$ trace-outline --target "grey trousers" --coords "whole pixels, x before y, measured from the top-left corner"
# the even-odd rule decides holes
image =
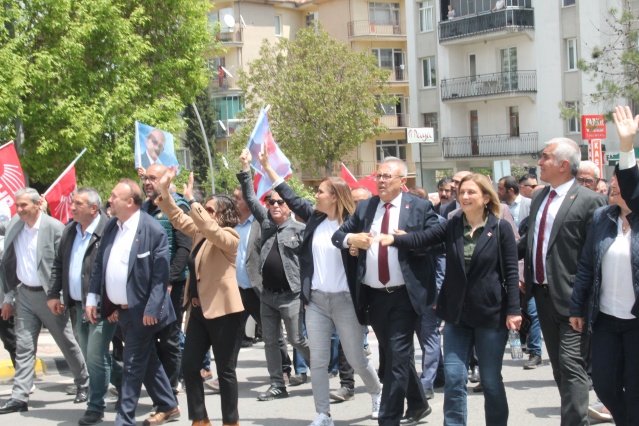
[[[73,335],[68,310],[62,315],[53,315],[47,304],[47,297],[45,291],[29,291],[21,285],[16,289],[15,318],[15,328],[17,340],[16,359],[16,367],[12,398],[20,401],[29,402],[29,392],[33,384],[33,380],[38,337],[43,324],[47,328],[62,352],[74,377],[74,383],[79,387],[89,387],[89,377],[86,365],[79,346]]]

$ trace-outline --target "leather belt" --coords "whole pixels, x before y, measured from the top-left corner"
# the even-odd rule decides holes
[[[385,293],[391,294],[406,287],[405,283],[402,285],[393,286],[389,287],[379,288],[370,287],[370,289],[376,292]]]
[[[28,290],[32,292],[37,292],[44,291],[44,290],[43,286],[38,286],[36,287],[23,284],[23,287]]]

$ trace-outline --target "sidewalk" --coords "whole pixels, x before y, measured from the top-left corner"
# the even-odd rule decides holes
[[[45,328],[40,333],[38,341],[38,349],[36,354],[35,375],[40,376],[46,374],[57,374],[61,371],[67,371],[68,367],[59,348],[50,334]],[[7,380],[13,378],[15,371],[8,352],[2,348],[0,351],[0,381]]]

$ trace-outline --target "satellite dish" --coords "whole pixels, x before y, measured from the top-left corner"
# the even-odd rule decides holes
[[[227,15],[224,15],[223,20],[227,27],[231,29],[233,29],[235,26],[236,22],[233,16],[229,14],[225,14]]]

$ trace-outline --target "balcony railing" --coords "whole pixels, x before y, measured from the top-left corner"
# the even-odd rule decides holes
[[[394,67],[389,67],[383,66],[382,68],[386,69],[390,71],[388,82],[408,82],[408,71],[404,65]]]
[[[496,135],[487,135],[474,137],[470,136],[460,137],[444,137],[442,145],[444,158],[476,157],[481,156],[505,156],[531,154],[539,152],[538,141],[538,133],[534,133],[521,133],[517,136],[512,136],[508,134]]]
[[[440,42],[507,30],[512,31],[521,31],[527,29],[534,29],[534,9],[506,9],[501,11],[476,15],[465,16],[451,20],[439,22],[439,40]]]
[[[397,128],[409,127],[409,114],[385,114],[380,117],[378,123],[385,125],[388,129]]]
[[[441,94],[442,100],[460,99],[465,98],[491,96],[515,92],[532,93],[537,93],[536,82],[536,71],[512,71],[464,77],[460,78],[446,79],[441,81]]]
[[[237,23],[230,31],[226,31],[217,33],[216,39],[222,43],[243,43],[243,32],[242,27]]]
[[[405,21],[383,21],[379,22],[367,20],[360,20],[356,21],[352,21],[348,22],[348,37],[375,36],[380,36],[384,37],[389,36],[406,36],[406,26]]]
[[[232,77],[228,77],[228,76],[220,78],[219,74],[212,79],[211,89],[216,91],[233,89],[237,89],[238,87],[236,80],[236,78]]]

